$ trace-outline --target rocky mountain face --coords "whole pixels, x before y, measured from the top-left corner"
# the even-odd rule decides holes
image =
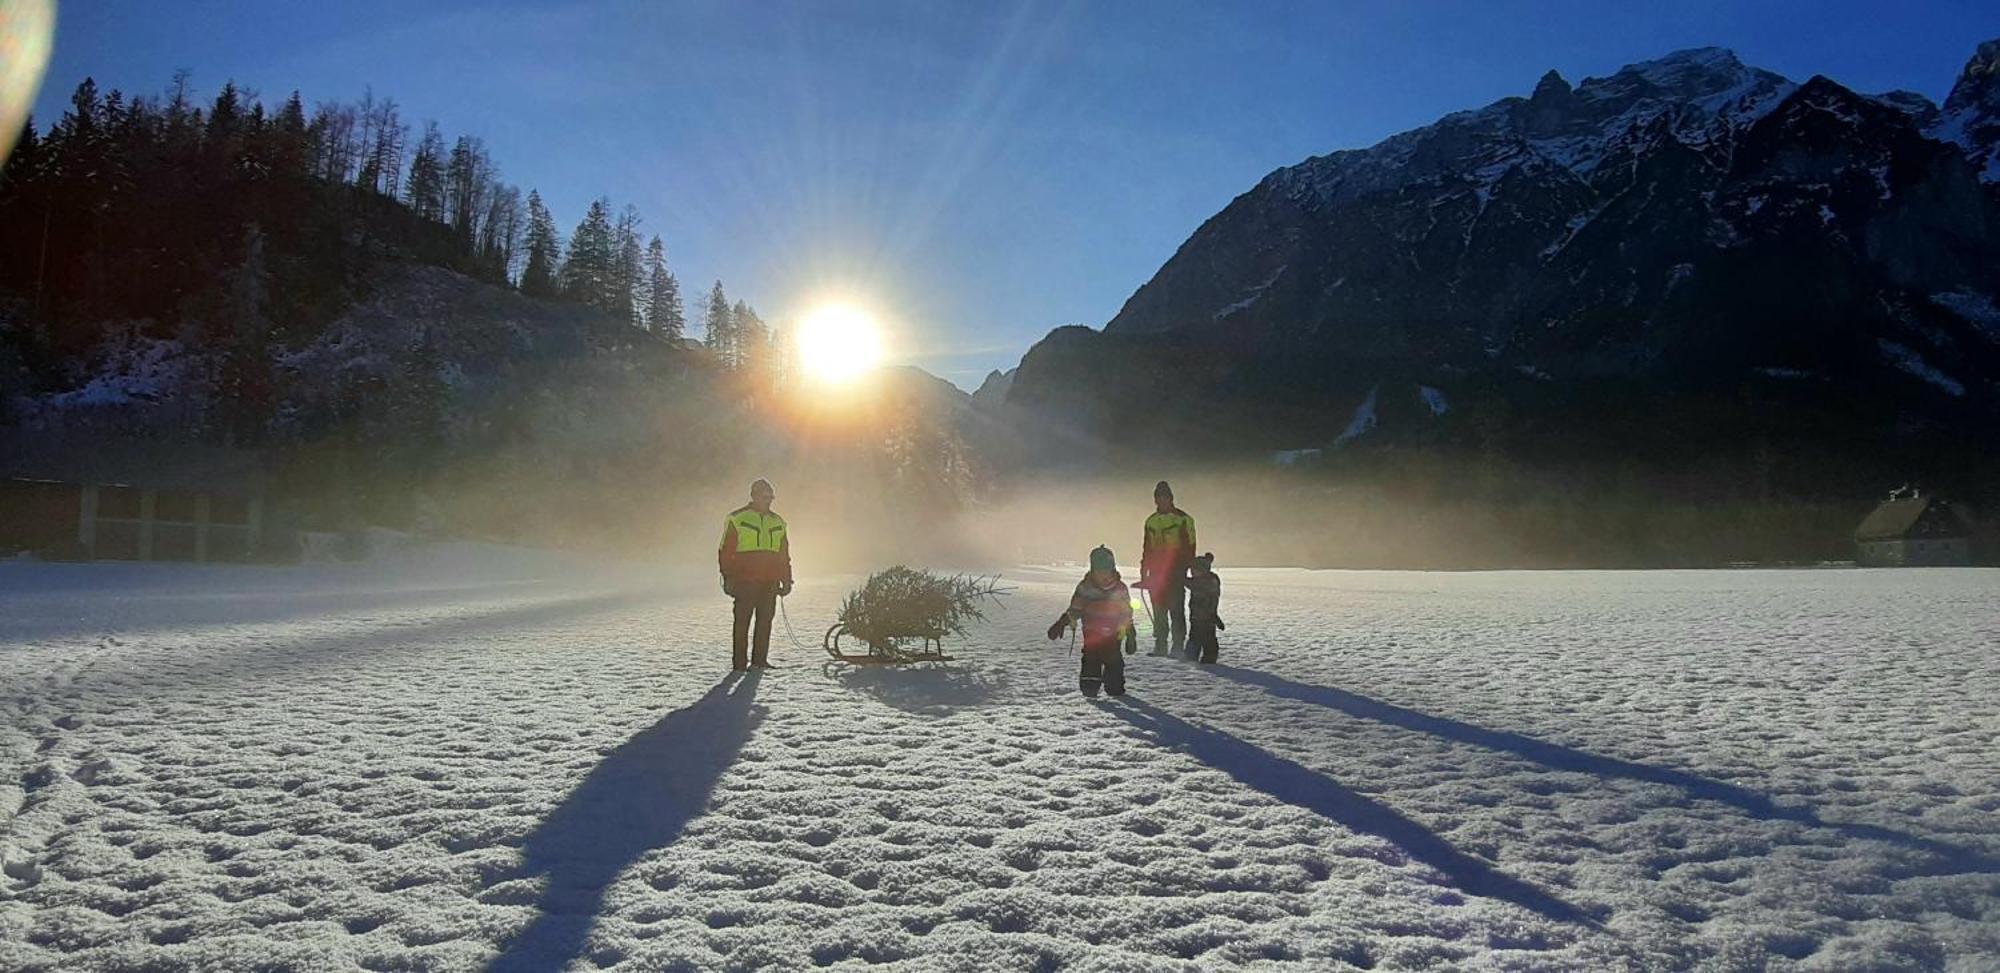
[[[1102,330],[1060,328],[1029,352],[1007,390],[1007,402],[1072,435],[1243,452],[1504,438],[1587,451],[1659,436],[1883,449],[1922,439],[1932,456],[2000,430],[2000,41],[1981,45],[1943,107],[1910,92],[1864,95],[1822,76],[1797,83],[1712,48],[1682,51],[1573,86],[1551,70],[1526,97],[1510,97],[1360,149],[1320,156],[1273,173],[1206,222]]]
[[[1960,146],[1986,183],[2000,182],[2000,38],[1981,44],[1973,57],[1967,64],[1943,107],[1942,113],[1932,125],[1933,133]]]

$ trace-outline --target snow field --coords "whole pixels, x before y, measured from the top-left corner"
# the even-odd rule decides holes
[[[1081,700],[1067,647],[1040,637],[1075,580],[1064,572],[1017,572],[1018,594],[943,668],[829,671],[778,634],[773,674],[727,676],[727,605],[708,586],[624,585],[609,571],[422,572],[384,578],[348,570],[0,564],[0,968],[31,970],[801,969],[882,965],[897,969],[1993,969],[2000,961],[2000,622],[1990,607],[2000,573],[1977,570],[1450,574],[1225,570],[1223,667],[1136,656],[1126,701]],[[805,585],[787,604],[800,638],[814,640],[850,579]]]

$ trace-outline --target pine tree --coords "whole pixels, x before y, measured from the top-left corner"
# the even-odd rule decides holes
[[[704,340],[711,353],[719,364],[732,369],[736,363],[736,340],[732,310],[721,284],[718,279],[713,285],[706,306],[704,318]]]
[[[461,240],[469,244],[475,239],[493,181],[492,166],[481,139],[461,135],[455,142],[450,154],[445,175],[445,192],[449,225],[457,232]]]
[[[356,184],[369,191],[394,198],[398,195],[407,128],[400,120],[398,107],[392,98],[363,104],[362,116],[366,137],[363,141],[363,165]]]
[[[276,175],[289,180],[303,178],[307,171],[310,148],[306,120],[299,92],[293,91],[274,121],[274,143],[271,154],[273,170]]]
[[[99,174],[96,169],[104,146],[102,103],[94,79],[86,77],[72,94],[70,110],[64,114],[50,133],[49,140],[53,155],[62,174],[68,179],[94,180]]]
[[[685,331],[685,317],[677,280],[667,268],[663,244],[659,237],[654,236],[648,245],[645,257],[647,286],[647,325],[654,334],[669,341],[681,341]]]
[[[87,77],[72,94],[70,111],[65,113],[50,134],[48,145],[55,192],[50,201],[57,232],[68,238],[45,262],[38,259],[33,309],[38,313],[49,305],[42,300],[45,281],[52,289],[66,282],[76,318],[86,322],[102,319],[108,281],[100,246],[112,170],[112,147],[104,124],[103,103],[94,80]],[[81,329],[61,335],[60,344],[86,347],[93,336]]]
[[[771,387],[775,390],[783,390],[793,383],[797,375],[797,363],[796,344],[792,327],[782,319],[778,324],[772,326],[770,376]]]
[[[616,247],[608,200],[601,198],[593,202],[572,236],[563,270],[563,295],[570,299],[613,314],[619,309],[615,272]]]
[[[560,256],[561,242],[553,217],[536,191],[531,190],[527,203],[528,211],[525,242],[526,260],[519,285],[522,292],[530,296],[546,298],[559,294]]]
[[[21,131],[6,164],[0,166],[0,196],[15,193],[21,188],[28,185],[38,178],[41,170],[42,148],[32,116],[28,116],[24,121]]]
[[[504,282],[509,280],[522,239],[523,225],[522,202],[517,188],[507,185],[496,185],[490,194],[486,214],[481,223],[477,254],[485,273],[494,279]]]
[[[411,163],[406,189],[406,201],[419,218],[442,222],[444,214],[444,150],[442,137],[436,122],[426,122],[425,129]]]
[[[645,325],[641,304],[645,296],[642,292],[643,252],[638,230],[641,220],[636,207],[628,204],[621,212],[614,235],[613,289],[615,294],[614,314],[633,326],[644,329]]]
[[[232,81],[225,83],[212,106],[208,117],[204,140],[212,151],[227,155],[240,131],[242,120],[242,108],[238,90]]]
[[[735,367],[749,379],[750,387],[760,389],[768,387],[770,361],[769,332],[762,320],[745,302],[738,300],[731,311],[735,347]]]

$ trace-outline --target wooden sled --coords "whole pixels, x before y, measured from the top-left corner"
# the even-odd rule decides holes
[[[868,650],[864,653],[842,652],[841,639],[848,634],[842,624],[836,622],[823,637],[823,646],[833,661],[857,665],[893,665],[953,661],[953,657],[943,653],[940,637],[924,633],[910,633],[909,638],[924,638],[924,651],[904,651],[891,644],[876,644],[862,643]]]

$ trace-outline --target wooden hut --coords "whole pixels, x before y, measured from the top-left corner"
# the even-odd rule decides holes
[[[1906,488],[1895,492],[1872,511],[1855,532],[1858,563],[1864,566],[1888,567],[1901,566],[1964,566],[1972,563],[1972,524],[1963,510],[1944,499]]]
[[[41,437],[10,430],[0,438],[0,554],[24,550],[51,557],[73,559],[247,561],[265,549],[265,477],[253,454],[193,444],[104,438]]]

